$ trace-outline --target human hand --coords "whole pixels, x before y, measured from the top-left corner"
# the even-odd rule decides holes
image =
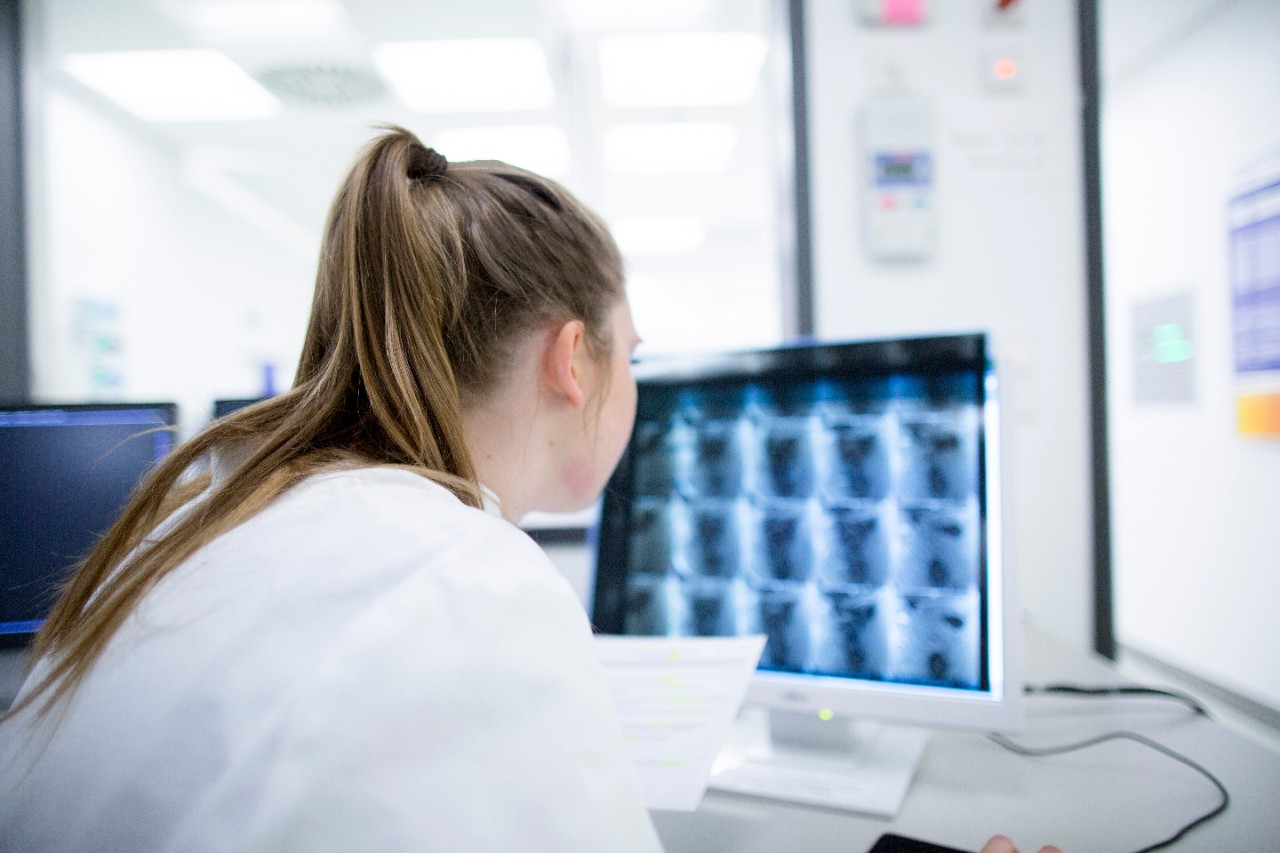
[[[979,853],[1019,853],[1018,849],[1011,839],[1006,836],[998,835],[991,838],[982,849]],[[1051,845],[1040,848],[1039,853],[1062,853],[1061,849]]]

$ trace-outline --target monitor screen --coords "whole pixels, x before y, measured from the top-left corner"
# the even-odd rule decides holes
[[[872,717],[917,725],[998,730],[1017,727],[1020,709],[1008,642],[1012,597],[1001,544],[997,391],[984,335],[972,334],[793,347],[762,351],[641,361],[635,370],[639,391],[637,418],[630,445],[605,492],[599,527],[593,622],[604,633],[653,635],[766,635],[767,643],[747,701],[778,709]]]
[[[220,418],[268,398],[264,397],[254,398],[216,399],[213,404],[213,416],[215,419]]]
[[[0,407],[0,642],[7,646],[23,643],[38,629],[73,565],[87,553],[116,517],[141,477],[171,448],[175,436],[166,427],[176,423],[176,405],[164,404],[101,404],[10,406]]]

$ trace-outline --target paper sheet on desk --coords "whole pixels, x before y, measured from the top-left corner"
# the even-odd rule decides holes
[[[712,764],[727,738],[765,644],[765,637],[646,637],[597,635],[597,647],[619,711],[631,761],[637,771],[646,805],[652,809],[691,811],[697,807],[706,788]]]

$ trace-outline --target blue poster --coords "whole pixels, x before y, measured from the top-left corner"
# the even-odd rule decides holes
[[[1280,180],[1236,196],[1230,203],[1230,250],[1233,311],[1235,368],[1238,375],[1266,371],[1280,370]]]

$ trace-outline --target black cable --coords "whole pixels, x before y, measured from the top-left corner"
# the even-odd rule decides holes
[[[1224,784],[1206,768],[1187,757],[1153,740],[1132,732],[1120,731],[1098,736],[1076,743],[1051,747],[1035,748],[1023,746],[999,734],[987,735],[994,743],[1016,754],[1031,757],[1052,756],[1080,750],[1112,740],[1128,739],[1149,747],[1191,768],[1209,780],[1217,789],[1221,796],[1221,801],[1215,808],[1187,824],[1166,840],[1140,849],[1134,853],[1147,853],[1167,847],[1178,841],[1193,829],[1226,811],[1230,802],[1230,796]]]
[[[1061,694],[1087,697],[1104,696],[1148,696],[1172,699],[1182,703],[1195,711],[1197,715],[1212,719],[1210,712],[1197,700],[1189,694],[1171,690],[1137,686],[1127,686],[1090,687],[1061,683],[1063,684],[1029,685],[1024,687],[1026,694]]]

